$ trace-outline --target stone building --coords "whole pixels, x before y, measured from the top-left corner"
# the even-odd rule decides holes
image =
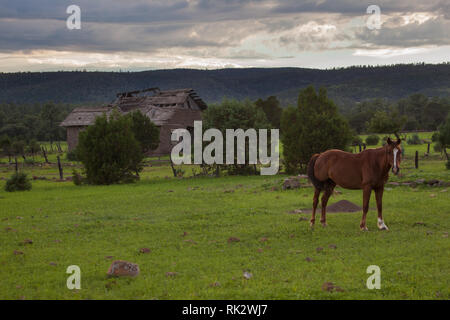
[[[95,118],[104,114],[109,115],[115,107],[120,113],[125,114],[138,110],[150,118],[152,122],[160,128],[160,142],[159,147],[151,152],[147,155],[156,156],[166,155],[170,153],[172,147],[171,136],[172,131],[181,128],[193,130],[194,122],[202,119],[202,111],[207,108],[206,103],[191,89],[183,89],[166,91],[162,91],[157,88],[151,88],[145,90],[121,93],[117,94],[117,98],[112,104],[103,107],[89,108],[77,108],[72,111],[60,125],[66,128],[67,132],[67,140],[69,152],[77,146],[79,132],[95,122]]]

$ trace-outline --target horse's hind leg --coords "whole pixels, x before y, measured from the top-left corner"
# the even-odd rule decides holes
[[[318,203],[321,190],[317,188],[315,188],[315,191],[313,201],[313,205],[312,216],[310,221],[310,225],[311,227],[314,226],[315,222],[315,216]]]
[[[336,185],[333,181],[329,180],[325,185],[325,188],[324,193],[322,197],[322,206],[321,210],[322,210],[321,216],[321,220],[320,221],[324,227],[327,225],[326,222],[326,208],[329,198],[331,195]]]

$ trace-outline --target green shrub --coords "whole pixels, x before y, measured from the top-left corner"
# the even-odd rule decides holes
[[[380,139],[378,135],[369,135],[366,139],[366,144],[371,146],[376,145],[379,143]]]
[[[78,161],[76,150],[73,150],[66,153],[66,159],[69,161]]]
[[[26,174],[21,172],[20,172],[13,174],[7,181],[5,187],[5,191],[10,192],[31,190],[32,186],[32,185]]]
[[[407,143],[411,145],[418,145],[422,144],[422,140],[419,138],[418,134],[414,134],[411,138],[407,140]]]
[[[74,184],[78,186],[83,184],[84,180],[80,173],[75,169],[73,169],[72,174],[72,180]]]
[[[434,132],[432,135],[432,142],[437,142],[439,138],[439,132]]]
[[[433,147],[433,149],[436,153],[437,152],[441,153],[443,151],[442,148],[441,144],[439,143],[435,143]]]
[[[352,139],[352,143],[351,141],[352,146],[356,146],[364,144],[363,143],[363,142],[362,138],[357,135],[354,135]]]
[[[86,181],[91,184],[111,184],[129,182],[131,175],[139,173],[143,168],[142,160],[144,156],[140,144],[133,134],[132,128],[132,120],[128,117],[120,115],[116,110],[107,118],[106,114],[100,117],[97,117],[94,125],[90,126],[79,135],[79,143],[77,147],[77,157],[83,165],[86,175]]]
[[[24,161],[25,164],[29,165],[33,165],[37,162],[33,159],[31,158],[26,158]]]

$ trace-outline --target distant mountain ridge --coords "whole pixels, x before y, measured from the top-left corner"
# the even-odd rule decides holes
[[[162,90],[184,88],[193,88],[203,100],[209,103],[218,102],[224,98],[251,99],[265,98],[272,95],[279,97],[283,105],[296,104],[298,94],[300,89],[312,84],[317,87],[323,86],[327,87],[329,96],[339,104],[343,104],[375,98],[384,98],[395,100],[419,92],[429,96],[450,96],[450,63],[440,64],[414,64],[372,67],[354,67],[326,70],[298,68],[266,68],[205,70],[181,69],[134,72],[50,72],[0,73],[0,103],[6,102],[29,103],[50,101],[77,104],[103,104],[111,102],[118,92],[130,91],[159,86]]]

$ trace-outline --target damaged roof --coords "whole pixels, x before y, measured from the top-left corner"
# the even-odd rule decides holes
[[[151,88],[139,91],[127,92],[117,94],[117,99],[111,104],[107,106],[95,108],[77,108],[72,111],[60,125],[61,127],[80,126],[86,126],[95,123],[95,118],[105,113],[109,115],[114,108],[117,108],[121,113],[125,114],[140,109],[142,113],[146,115],[157,125],[161,125],[169,121],[175,113],[177,108],[186,108],[186,104],[190,108],[203,110],[207,108],[206,103],[197,95],[193,89],[184,89],[161,91],[157,88]],[[153,95],[146,94],[153,91]],[[191,104],[192,99],[195,103]]]

